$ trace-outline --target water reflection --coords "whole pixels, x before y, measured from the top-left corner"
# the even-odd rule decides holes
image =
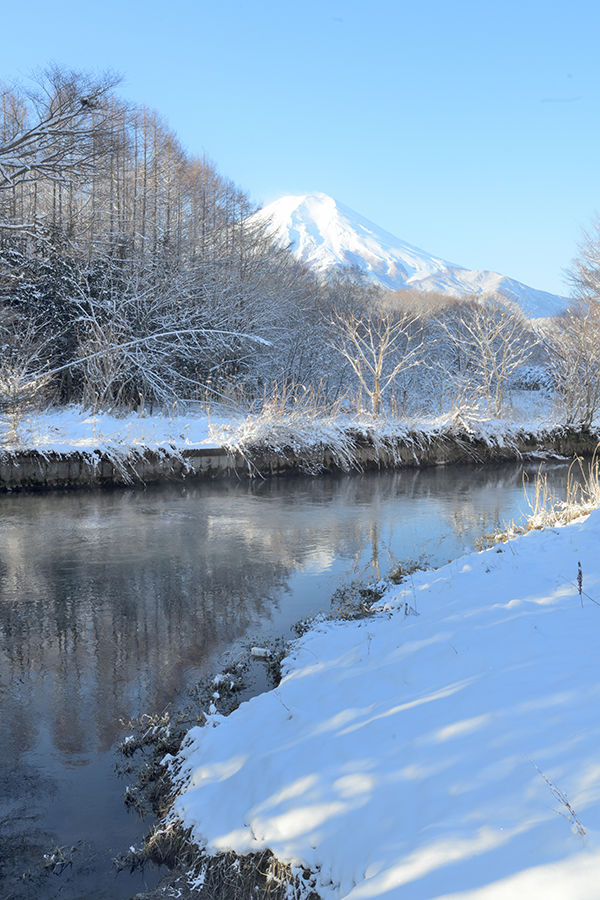
[[[3,496],[0,500],[0,706],[4,755],[0,767],[9,811],[20,804],[21,826],[12,825],[38,849],[49,834],[58,845],[84,838],[96,848],[132,843],[140,828],[125,817],[120,797],[124,787],[110,774],[112,745],[120,732],[119,720],[166,707],[189,681],[248,633],[285,632],[293,622],[326,607],[341,578],[383,577],[395,560],[425,555],[436,565],[457,555],[497,521],[517,518],[524,507],[521,466],[490,468],[457,468],[306,479],[279,479],[257,483],[227,482],[126,491]],[[129,897],[134,891],[129,882],[98,886],[99,872],[90,877],[97,897]],[[14,897],[52,896],[38,885],[33,894],[21,887]],[[551,479],[564,485],[567,466],[554,467]]]

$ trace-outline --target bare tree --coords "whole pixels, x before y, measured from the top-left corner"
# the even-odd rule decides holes
[[[589,428],[600,408],[600,302],[579,300],[573,303],[564,313],[545,324],[542,337],[548,351],[549,367],[554,386],[562,403],[566,424]]]
[[[450,360],[447,372],[460,395],[481,393],[491,411],[494,416],[500,416],[510,380],[517,371],[530,357],[535,340],[535,336],[524,315],[514,303],[500,295],[493,295],[479,300],[466,300],[458,306],[452,307],[438,320],[446,338],[447,350]]]
[[[584,229],[578,245],[579,252],[566,273],[572,288],[573,300],[562,314],[542,323],[540,328],[543,342],[548,352],[549,366],[555,387],[562,402],[566,423],[585,428],[590,426],[600,408],[600,217],[596,214],[588,229]]]
[[[419,365],[422,360],[422,343],[416,326],[418,319],[415,315],[385,314],[376,310],[358,315],[348,310],[340,312],[334,312],[330,320],[334,331],[333,347],[347,360],[370,401],[373,416],[379,416],[381,412],[383,395],[400,375]]]
[[[38,408],[47,395],[51,379],[44,356],[47,344],[40,332],[32,323],[24,320],[9,308],[4,307],[0,308],[0,416],[4,421],[6,432],[6,440],[15,445],[19,440],[19,428],[26,416]]]
[[[5,209],[0,228],[11,231],[34,231],[49,224],[43,214],[42,192],[51,192],[55,207],[68,209],[70,201],[68,187],[97,171],[100,160],[110,155],[114,148],[110,140],[110,107],[106,102],[109,94],[121,79],[109,73],[97,78],[88,74],[70,71],[56,66],[50,66],[38,75],[32,88],[12,88],[5,86],[0,89],[0,100],[3,110],[3,127],[0,137],[0,196],[13,214],[7,218]]]
[[[216,374],[226,361],[256,355],[256,348],[268,347],[269,341],[260,335],[251,320],[246,320],[247,330],[243,331],[242,323],[222,297],[206,295],[198,303],[197,286],[186,272],[159,281],[136,273],[127,279],[121,279],[116,290],[94,298],[90,289],[81,291],[79,323],[80,341],[77,360],[72,364],[82,376],[84,400],[91,405],[105,407],[139,406],[145,402],[162,405],[193,397],[212,373]]]
[[[580,239],[578,243],[578,254],[565,273],[571,286],[574,299],[582,303],[588,304],[592,301],[600,302],[600,215],[596,214],[587,229],[582,229]]]
[[[600,408],[600,301],[581,298],[572,302],[564,313],[542,323],[539,327],[540,335],[548,354],[548,366],[554,387],[562,404],[562,410],[566,424],[589,429]]]

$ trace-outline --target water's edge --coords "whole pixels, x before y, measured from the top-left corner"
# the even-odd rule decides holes
[[[483,438],[464,431],[439,432],[407,431],[401,437],[385,438],[348,432],[352,450],[342,456],[324,446],[302,450],[287,448],[275,450],[259,446],[249,447],[242,452],[219,448],[192,448],[161,450],[140,449],[121,452],[96,450],[89,452],[45,452],[33,450],[0,451],[0,491],[75,488],[120,487],[135,484],[151,484],[166,481],[185,481],[208,477],[264,477],[282,474],[435,466],[451,464],[483,463],[592,454],[598,445],[598,433],[565,426],[531,432],[515,430],[511,433]]]

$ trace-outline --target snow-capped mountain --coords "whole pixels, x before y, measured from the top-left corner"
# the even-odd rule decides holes
[[[341,203],[322,193],[298,196],[287,196],[268,205],[256,215],[270,222],[269,229],[282,243],[290,244],[297,257],[319,272],[338,266],[353,265],[360,267],[370,279],[394,290],[409,288],[455,295],[467,293],[486,294],[497,292],[517,301],[528,315],[537,317],[554,315],[565,307],[565,300],[557,295],[532,288],[515,280],[491,271],[466,269],[425,252],[399,239]]]

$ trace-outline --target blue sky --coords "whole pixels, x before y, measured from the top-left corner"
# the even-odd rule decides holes
[[[325,192],[407,242],[462,266],[495,270],[540,289],[566,293],[563,271],[576,253],[580,230],[600,208],[600,4],[595,0],[422,0],[410,3],[398,0],[305,0],[296,3],[268,0],[169,0],[104,0],[100,5],[56,0],[29,0],[23,8],[10,3],[3,10],[0,79],[21,78],[51,60],[69,67],[98,71],[110,67],[124,75],[120,95],[159,110],[191,154],[207,152],[222,172],[248,191],[255,202],[267,203],[287,193]]]

